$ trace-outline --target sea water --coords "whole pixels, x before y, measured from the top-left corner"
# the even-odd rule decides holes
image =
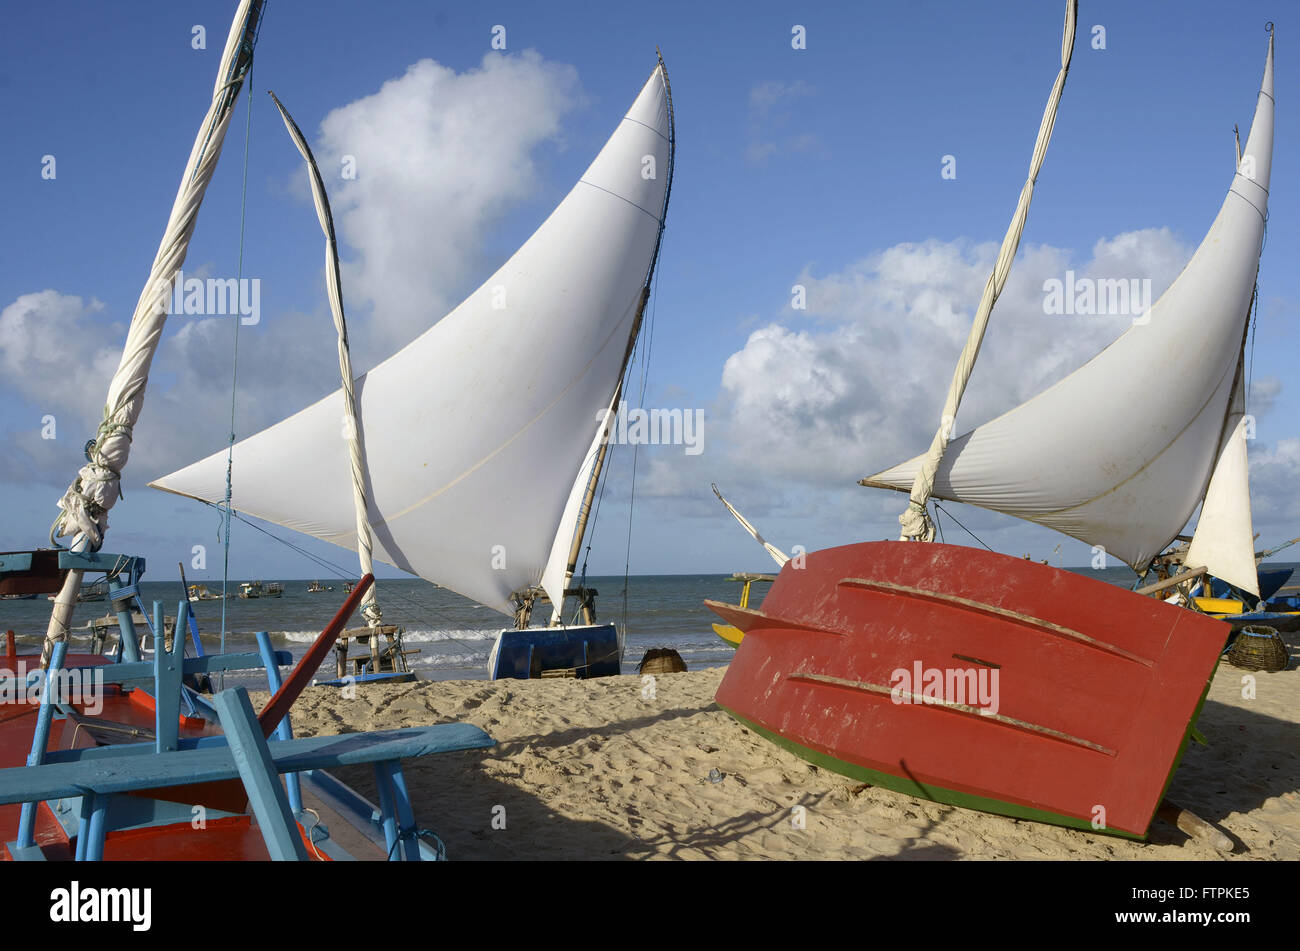
[[[598,622],[613,622],[625,631],[624,673],[633,673],[647,649],[670,648],[679,652],[689,669],[726,665],[734,651],[714,633],[711,625],[722,621],[702,604],[706,598],[735,604],[742,588],[726,574],[702,574],[620,577],[588,577],[586,584],[599,592],[595,605]],[[380,579],[379,600],[386,623],[404,626],[404,647],[421,651],[408,657],[413,669],[424,679],[486,679],[488,654],[499,631],[510,625],[510,618],[419,579]],[[268,631],[276,649],[290,651],[297,661],[332,618],[346,598],[341,580],[325,581],[334,591],[312,594],[307,591],[309,580],[286,581],[282,597],[242,600],[233,595],[225,601],[226,651],[256,651],[255,631]],[[51,603],[44,599],[0,602],[0,630],[15,630],[20,651],[38,651],[49,617]],[[198,622],[205,653],[221,650],[222,601],[203,601],[190,604]],[[162,600],[166,616],[175,617],[183,591],[178,581],[145,581],[141,587],[146,609],[152,615],[152,601]],[[105,601],[78,604],[74,617],[71,651],[89,650],[90,632],[79,627],[108,613],[113,605]],[[1108,583],[1130,587],[1136,578],[1129,568],[1113,566],[1102,570],[1071,569]],[[321,678],[335,676],[335,660],[332,652],[321,665]],[[769,586],[756,583],[751,606],[758,607]],[[221,581],[190,578],[190,583],[205,583],[212,593],[220,593]],[[541,604],[535,613],[535,622],[549,621],[549,605]],[[1266,567],[1300,567],[1300,563],[1267,562]],[[240,582],[230,581],[228,591],[236,592]],[[348,626],[363,626],[358,614]]]

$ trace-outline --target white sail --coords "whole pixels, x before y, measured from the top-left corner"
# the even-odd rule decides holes
[[[375,557],[510,615],[510,594],[539,582],[554,544],[572,485],[591,444],[593,424],[618,384],[663,220],[671,165],[669,97],[662,67],[658,67],[583,178],[519,251],[454,310],[409,345],[356,380],[359,420],[370,464],[369,520],[375,535]],[[343,396],[338,392],[234,446],[235,509],[354,550],[357,544],[348,456],[342,444]],[[219,453],[151,483],[155,487],[212,503],[224,494],[225,458]]]
[[[1258,597],[1259,593],[1249,490],[1247,447],[1248,420],[1244,416],[1244,392],[1242,367],[1239,361],[1234,394],[1223,438],[1195,531],[1184,560],[1185,565],[1205,566],[1209,574]]]
[[[1273,49],[1271,36],[1264,75],[1250,134],[1228,194],[1205,239],[1177,279],[1143,317],[1098,356],[1044,392],[998,418],[951,441],[935,479],[933,496],[981,506],[1044,525],[1099,547],[1140,570],[1178,534],[1202,499],[1219,450],[1264,235],[1273,140]],[[863,484],[910,491],[923,456],[861,480]]]

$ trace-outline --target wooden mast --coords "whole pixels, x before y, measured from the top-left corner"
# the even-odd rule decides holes
[[[615,412],[622,394],[624,378],[631,361],[642,324],[661,247],[675,164],[675,125],[670,83],[661,51],[656,47],[659,68],[664,84],[667,103],[669,133],[668,176],[655,246],[631,329],[617,385],[611,400],[610,413]],[[608,452],[610,419],[607,415],[600,447],[580,507],[572,543],[566,565],[562,598],[568,594],[568,586],[575,572],[592,503]],[[583,622],[590,625],[595,620],[590,598],[580,590],[575,592],[582,600]],[[563,613],[563,603],[554,606],[551,622],[553,626],[559,624]]]

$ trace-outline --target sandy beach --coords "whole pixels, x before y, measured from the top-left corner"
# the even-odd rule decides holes
[[[498,741],[492,750],[436,756],[406,764],[420,825],[437,831],[453,860],[506,859],[1074,859],[1199,860],[1225,857],[1157,818],[1145,844],[933,804],[860,784],[804,763],[743,728],[712,702],[723,667],[655,677],[653,697],[637,676],[574,680],[428,682],[361,686],[352,700],[329,688],[309,688],[293,711],[295,735],[330,734],[452,721],[478,724]],[[1199,723],[1210,746],[1191,745],[1167,796],[1219,827],[1235,842],[1231,860],[1300,859],[1300,679],[1294,653],[1295,635],[1289,635],[1294,654],[1286,672],[1255,674],[1255,699],[1243,698],[1243,671],[1221,663]],[[372,799],[374,794],[368,769],[342,771],[339,776]]]

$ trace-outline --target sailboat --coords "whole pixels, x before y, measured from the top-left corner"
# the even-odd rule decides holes
[[[372,543],[375,557],[513,618],[515,627],[501,631],[491,653],[490,674],[495,678],[569,674],[579,677],[620,672],[621,644],[615,625],[595,623],[589,589],[571,587],[591,505],[609,448],[608,431],[642,322],[661,242],[671,186],[675,148],[670,86],[661,58],[626,114],[578,183],[518,251],[463,302],[404,348],[329,396],[232,447],[235,509],[359,552]],[[225,497],[227,456],[224,450],[154,481],[151,486],[214,505]],[[355,431],[363,440],[368,479],[358,487],[351,460],[338,450],[339,423],[355,393]],[[534,605],[544,598],[553,605],[548,627],[527,628]],[[565,623],[565,600],[578,601],[583,624]]]
[[[863,479],[862,484],[910,493],[901,539],[821,550],[782,570],[759,610],[709,603],[745,636],[717,693],[717,703],[755,731],[816,764],[874,784],[938,802],[1142,839],[1185,748],[1230,627],[1162,597],[1185,601],[1190,585],[1208,573],[1252,592],[1257,586],[1246,472],[1242,359],[1267,215],[1274,113],[1272,30],[1254,120],[1226,197],[1208,233],[1182,273],[1145,315],[1098,356],[1031,400],[955,439],[949,432],[994,303],[1010,269],[1048,142],[1073,46],[1075,3],[1068,3],[1060,71],[1044,116],[1028,178],[950,388],[941,423],[928,453]],[[1200,519],[1185,556],[1165,580],[1131,591],[1045,564],[935,541],[926,506],[931,497],[965,502],[1033,521],[1087,542],[1145,573],[1201,505]],[[1137,414],[1134,388],[1161,379],[1161,401]]]

